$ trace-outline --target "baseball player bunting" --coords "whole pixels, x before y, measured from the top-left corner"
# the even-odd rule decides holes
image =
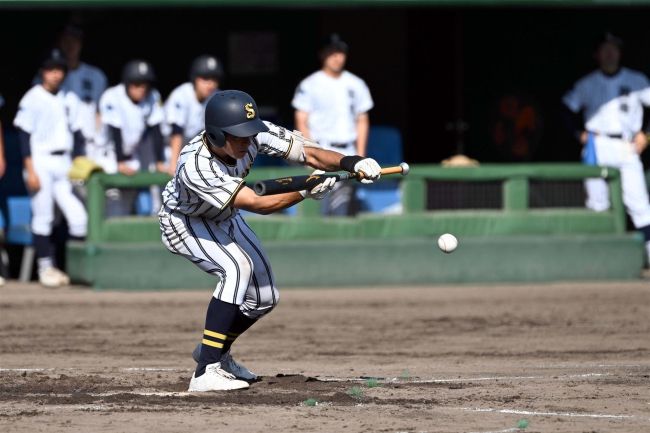
[[[265,214],[277,211],[297,203],[307,197],[319,199],[327,195],[336,182],[332,177],[309,190],[261,197],[244,185],[243,179],[248,173],[257,154],[262,153],[309,165],[317,169],[332,171],[341,169],[364,172],[366,183],[380,178],[380,167],[373,159],[349,156],[316,147],[308,140],[271,123],[260,120],[255,102],[250,95],[238,90],[218,91],[208,100],[205,112],[205,130],[193,139],[180,153],[174,178],[166,185],[159,217],[163,243],[170,252],[185,257],[202,270],[219,278],[208,308],[196,370],[188,389],[195,392],[245,388],[257,376],[231,358],[230,347],[236,338],[277,305],[279,295],[270,262],[255,234],[240,215],[238,209]]]

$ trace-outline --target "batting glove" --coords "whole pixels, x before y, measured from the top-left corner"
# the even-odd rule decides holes
[[[305,198],[310,198],[316,200],[322,200],[326,195],[330,193],[336,182],[336,178],[332,177],[328,177],[322,182],[317,185],[309,191],[305,190],[299,192]],[[324,171],[320,170],[315,170],[311,175],[319,175],[325,173]]]
[[[354,166],[354,171],[363,175],[360,180],[363,184],[368,184],[372,183],[380,178],[381,174],[381,168],[375,160],[371,158],[365,158],[357,162]]]

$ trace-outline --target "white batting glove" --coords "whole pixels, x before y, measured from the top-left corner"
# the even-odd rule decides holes
[[[355,172],[362,173],[363,177],[361,177],[360,181],[365,184],[369,184],[379,179],[381,175],[381,168],[375,160],[371,158],[364,158],[355,164],[354,169]]]
[[[305,190],[299,192],[305,198],[310,198],[316,200],[322,200],[326,195],[330,193],[336,182],[336,179],[333,177],[328,177],[322,182],[317,185],[309,191]],[[325,173],[324,171],[320,170],[315,170],[311,175],[319,175]]]

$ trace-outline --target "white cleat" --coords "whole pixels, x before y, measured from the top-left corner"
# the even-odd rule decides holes
[[[68,275],[59,269],[57,268],[53,268],[56,273],[58,274],[61,285],[62,285],[66,286],[70,284],[70,279]]]
[[[59,287],[63,285],[63,282],[58,270],[53,267],[49,267],[41,271],[40,270],[38,274],[39,278],[39,281],[43,286],[48,287]]]
[[[223,391],[228,390],[244,389],[249,387],[248,383],[244,381],[236,379],[235,376],[222,369],[220,363],[214,363],[206,366],[205,373],[197,378],[193,374],[188,391],[193,392]]]
[[[243,380],[252,381],[257,379],[257,375],[253,373],[244,366],[236,362],[232,357],[228,351],[227,353],[223,354],[220,361],[221,367],[222,369],[238,378]]]

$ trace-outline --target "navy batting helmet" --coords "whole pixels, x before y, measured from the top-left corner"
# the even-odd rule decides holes
[[[62,51],[56,48],[54,48],[46,52],[41,63],[41,68],[46,70],[49,69],[59,68],[60,69],[67,70],[67,62],[65,57]]]
[[[152,65],[146,61],[142,60],[132,60],[124,66],[122,74],[122,81],[124,84],[141,83],[150,83],[155,82],[156,78]]]
[[[225,145],[225,133],[238,137],[250,137],[262,132],[268,131],[268,127],[260,120],[256,103],[250,95],[242,91],[235,90],[217,91],[208,101],[205,110],[205,129],[208,140],[213,146],[222,147]]]
[[[207,78],[213,78],[217,80],[222,80],[224,73],[223,67],[218,58],[208,55],[203,55],[196,58],[192,63],[190,70],[190,80],[193,81],[198,77]]]

